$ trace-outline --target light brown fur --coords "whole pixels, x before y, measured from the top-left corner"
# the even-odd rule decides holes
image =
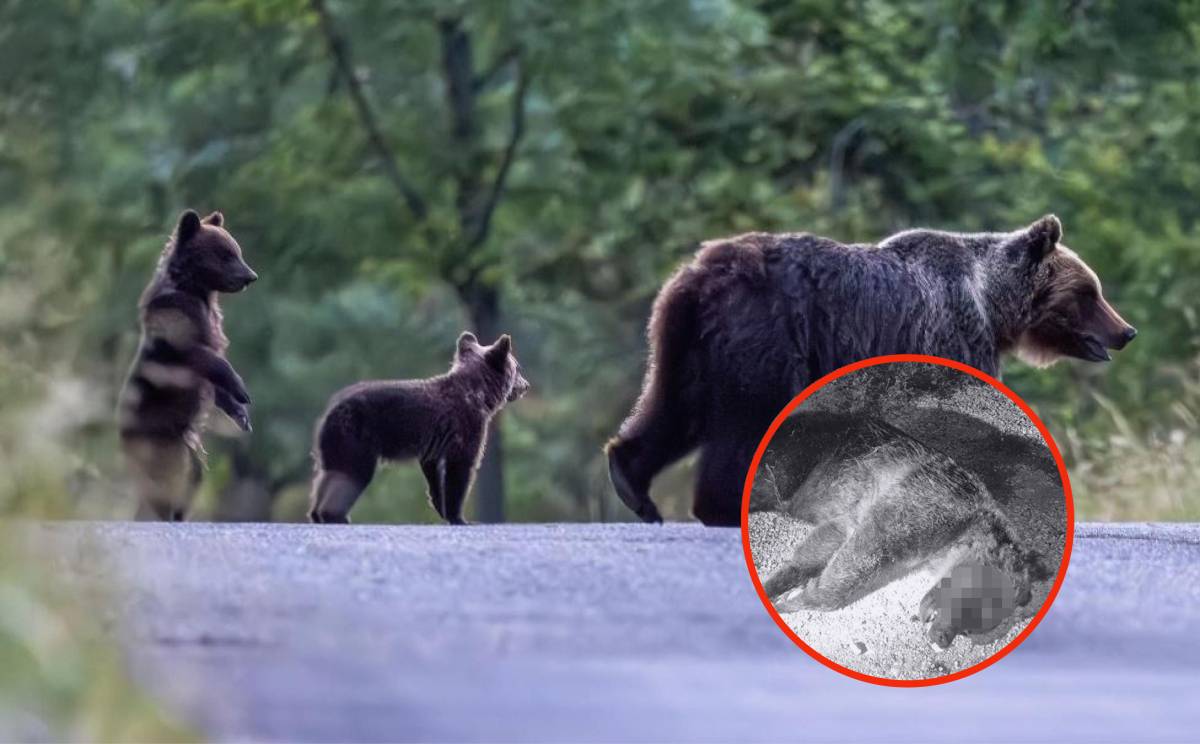
[[[1015,351],[1019,358],[1035,367],[1046,367],[1068,356],[1091,361],[1107,361],[1111,358],[1107,350],[1123,348],[1136,334],[1136,330],[1124,320],[1104,297],[1099,277],[1076,253],[1060,243],[1043,261],[1035,277],[1035,291],[1030,322],[1016,342]]]

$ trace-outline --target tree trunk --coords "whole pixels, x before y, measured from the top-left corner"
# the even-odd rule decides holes
[[[495,209],[503,197],[504,188],[525,129],[525,102],[530,78],[518,47],[507,48],[480,76],[475,73],[473,41],[462,18],[447,16],[438,20],[445,99],[449,117],[451,151],[456,155],[452,170],[459,235],[443,254],[439,274],[454,287],[470,316],[474,332],[487,344],[501,334],[498,290],[480,277],[482,266],[472,264],[474,255],[487,241]],[[429,231],[426,205],[400,171],[399,162],[386,142],[368,97],[355,72],[355,64],[347,40],[339,34],[324,0],[309,0],[338,70],[347,85],[370,145],[383,160],[387,174],[400,193],[416,221]],[[489,188],[485,177],[488,157],[481,147],[476,109],[478,93],[508,65],[514,65],[515,79],[509,137]],[[476,519],[487,523],[504,521],[503,447],[499,415],[491,426],[485,454],[476,479]]]
[[[502,414],[498,414],[491,423],[484,458],[478,472],[475,484],[475,518],[481,522],[495,523],[505,521],[505,497],[503,464]],[[498,293],[494,288],[475,286],[465,290],[463,300],[468,307],[474,331],[484,344],[492,344],[501,333]]]
[[[460,19],[447,18],[439,22],[446,99],[450,116],[451,141],[459,158],[455,165],[455,201],[463,250],[450,253],[465,259],[487,239],[485,216],[487,207],[483,197],[482,175],[486,164],[479,146],[472,40]],[[504,522],[503,450],[500,415],[492,421],[483,459],[475,481],[475,518],[482,522]],[[461,277],[460,260],[455,260],[446,270],[447,278],[456,284],[461,298],[468,310],[474,331],[483,344],[493,343],[500,334],[499,299],[496,288],[481,281],[477,273],[469,270]]]
[[[500,413],[492,422],[489,429],[488,441],[484,457],[477,475],[475,517],[477,521],[485,523],[499,523],[505,521],[505,493],[503,477],[503,442]]]

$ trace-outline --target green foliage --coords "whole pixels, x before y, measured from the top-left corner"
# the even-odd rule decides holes
[[[6,376],[4,422],[22,421],[22,377],[58,371],[86,381],[96,410],[110,411],[136,340],[135,301],[179,210],[221,208],[263,281],[226,303],[232,360],[247,379],[256,400],[254,436],[213,444],[208,503],[241,478],[263,483],[279,518],[301,518],[312,425],[331,392],[356,378],[428,375],[445,368],[456,333],[474,322],[469,288],[497,291],[502,327],[511,331],[535,392],[504,415],[509,512],[512,519],[628,518],[610,495],[600,449],[635,397],[645,359],[644,328],[652,296],[666,275],[703,239],[749,230],[807,230],[846,240],[871,240],[916,224],[958,229],[1013,229],[1051,211],[1063,218],[1067,241],[1097,269],[1113,302],[1143,334],[1106,369],[1068,362],[1042,372],[1011,363],[1006,381],[1040,410],[1071,459],[1083,517],[1194,515],[1197,504],[1167,505],[1120,490],[1151,488],[1144,479],[1112,481],[1112,472],[1146,467],[1161,442],[1195,441],[1197,406],[1183,391],[1196,380],[1200,155],[1197,35],[1200,13],[1194,3],[925,2],[733,1],[327,3],[389,152],[429,209],[424,221],[407,209],[337,67],[312,2],[227,0],[149,4],[130,0],[8,2],[0,13],[0,274],[7,280],[0,321]],[[454,140],[439,23],[453,18],[471,39],[478,82],[471,145]],[[511,51],[528,77],[523,134],[485,240],[472,245],[462,206],[463,179],[489,186],[501,170],[520,84]],[[360,519],[427,519],[422,485],[413,472],[398,472],[373,487]],[[75,453],[64,479],[103,479],[114,463],[112,426],[93,416],[72,432]],[[683,517],[688,486],[682,470],[661,481],[656,492]],[[1169,485],[1196,494],[1196,470]]]
[[[47,559],[31,524],[20,527],[0,523],[0,741],[192,741],[195,736],[164,716],[132,682],[110,634],[116,611],[109,594],[89,585],[64,585],[62,564],[95,576],[112,576],[111,566],[97,546],[83,545],[72,555]],[[44,519],[112,514],[119,491],[104,473],[114,470],[105,447],[93,447],[102,434],[112,437],[109,413],[92,393],[101,382],[75,376],[69,369],[75,363],[78,341],[74,334],[55,332],[63,319],[40,304],[50,298],[70,317],[71,298],[55,296],[61,259],[68,254],[59,247],[33,236],[29,243],[7,242],[6,259],[20,258],[22,269],[0,276],[0,332],[0,399],[5,401],[0,420],[0,515],[17,514]],[[11,218],[0,223],[11,228],[21,221]]]
[[[84,613],[78,596],[68,596],[43,567],[6,545],[0,546],[0,737],[8,741],[195,741],[195,735],[158,712],[154,703],[131,683],[115,645],[100,636],[95,626],[98,603],[104,603],[104,597],[88,597],[93,604]]]

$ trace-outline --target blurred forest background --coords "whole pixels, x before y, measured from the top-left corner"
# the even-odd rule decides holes
[[[458,332],[511,333],[534,392],[506,411],[471,503],[486,520],[632,519],[610,492],[601,450],[636,396],[645,361],[644,328],[660,282],[704,240],[749,230],[810,231],[847,241],[870,241],[911,226],[1009,231],[1052,211],[1064,220],[1066,239],[1097,270],[1113,303],[1142,334],[1108,366],[1069,362],[1041,372],[1009,360],[1004,380],[1035,406],[1055,434],[1073,473],[1079,517],[1090,519],[1200,519],[1200,201],[1200,4],[1192,2],[1058,2],[691,0],[342,2],[338,0],[0,0],[0,514],[130,515],[133,506],[120,488],[112,410],[138,338],[135,303],[182,208],[220,209],[261,280],[246,293],[224,299],[231,358],[255,396],[253,436],[208,440],[210,459],[200,518],[299,520],[306,504],[312,425],[333,390],[361,378],[427,376],[447,368]],[[378,478],[355,512],[356,521],[431,521],[418,468],[405,466]],[[686,517],[691,480],[686,462],[659,480],[655,494],[667,515]]]

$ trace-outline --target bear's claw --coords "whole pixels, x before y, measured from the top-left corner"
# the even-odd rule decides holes
[[[659,524],[663,523],[663,518],[655,505],[651,502],[647,501],[640,506],[635,512],[639,518],[648,523]]]

